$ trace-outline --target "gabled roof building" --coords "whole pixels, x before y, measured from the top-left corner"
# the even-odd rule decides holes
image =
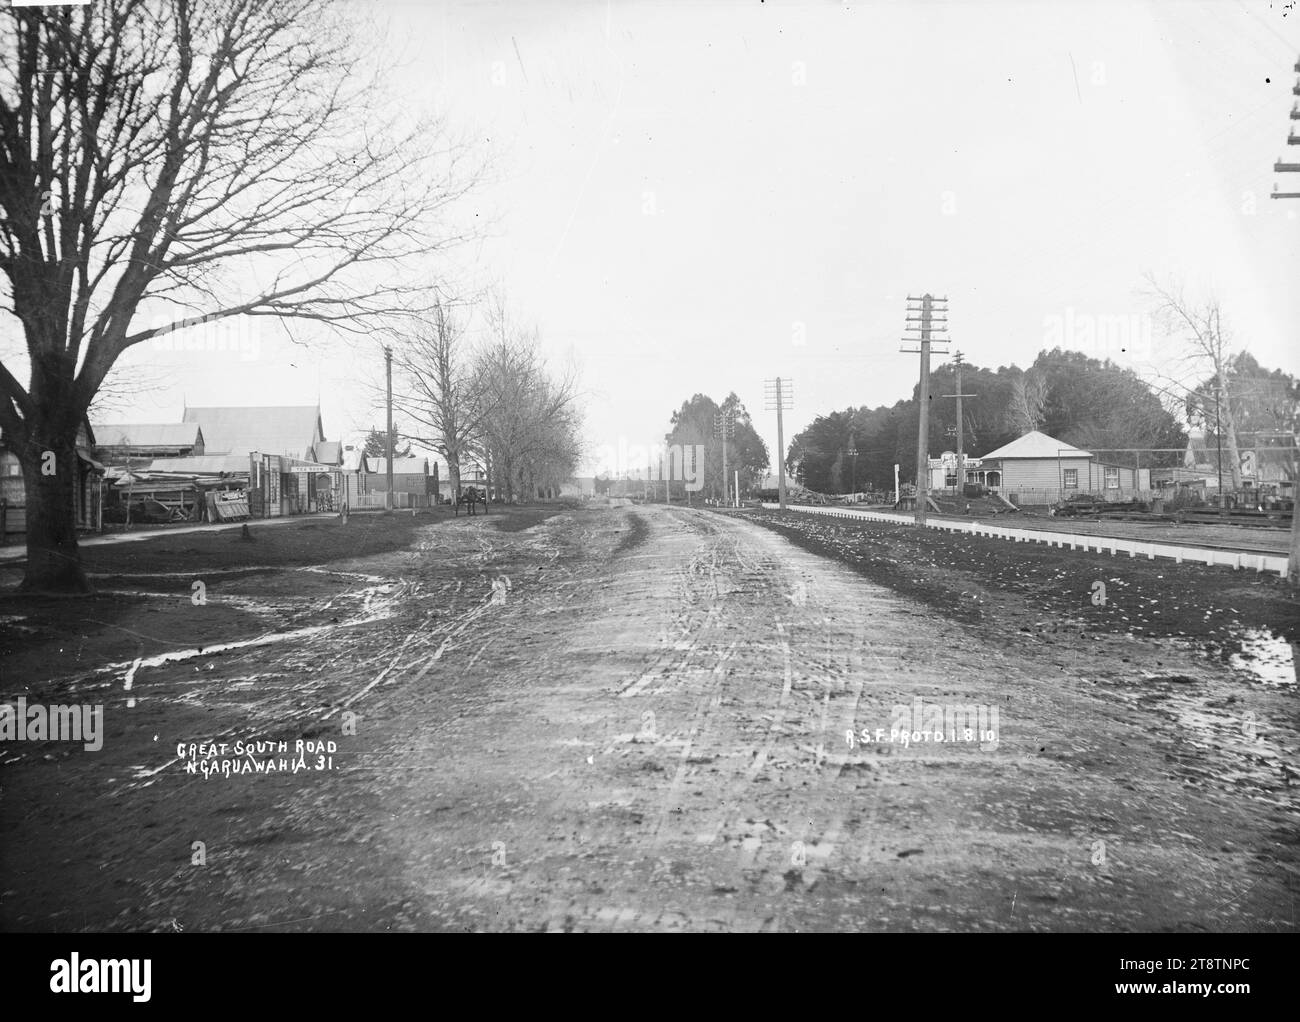
[[[323,434],[319,405],[304,406],[218,407],[186,407],[182,420],[188,424],[196,424],[203,432],[207,454],[247,455],[252,452],[282,456],[304,461],[318,461],[317,452],[338,454],[337,445],[328,445]],[[328,464],[337,464],[338,460],[330,460]]]
[[[978,469],[967,469],[967,481],[984,483],[991,490],[1005,494],[1015,503],[1041,505],[1051,504],[1075,494],[1097,494],[1116,499],[1133,497],[1137,493],[1150,490],[1150,468],[1107,463],[1088,452],[1035,429],[979,458]]]
[[[97,441],[96,455],[106,465],[140,464],[154,458],[168,458],[202,456],[206,451],[201,427],[193,423],[157,423],[137,424],[103,424],[95,429]]]

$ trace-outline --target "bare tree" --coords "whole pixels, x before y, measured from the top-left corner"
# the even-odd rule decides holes
[[[0,263],[7,292],[4,307],[23,328],[30,378],[25,388],[10,365],[0,365],[0,425],[23,467],[28,508],[27,589],[85,591],[73,515],[76,428],[117,360],[127,349],[203,321],[241,315],[314,320],[360,334],[378,317],[421,314],[419,287],[403,285],[400,266],[459,239],[443,222],[448,206],[473,184],[476,172],[464,168],[469,149],[452,141],[441,124],[402,126],[385,121],[363,60],[349,42],[344,11],[326,0],[117,0],[77,7],[5,8],[0,15]],[[48,451],[54,455],[54,474],[40,471]]]
[[[499,297],[488,312],[491,338],[476,360],[474,378],[482,409],[476,445],[499,478],[499,490],[509,502],[519,494],[535,497],[539,487],[555,488],[574,471],[581,451],[577,372],[573,365],[557,376],[552,376],[539,352],[536,331],[524,331],[511,322]]]
[[[1230,335],[1224,325],[1219,302],[1212,297],[1196,305],[1185,298],[1181,288],[1163,286],[1149,273],[1146,277],[1149,299],[1154,303],[1156,315],[1167,333],[1181,336],[1185,353],[1181,361],[1188,370],[1213,379],[1213,393],[1198,398],[1194,391],[1189,396],[1186,407],[1189,420],[1198,422],[1208,431],[1212,422],[1218,436],[1226,447],[1233,491],[1241,490],[1242,478],[1233,390],[1230,386],[1230,371],[1234,357]]]
[[[1045,375],[1034,368],[1018,374],[1014,379],[1010,403],[1007,409],[1007,423],[1009,428],[1025,433],[1039,429],[1046,421],[1045,413],[1048,393],[1048,383]]]
[[[446,459],[453,501],[460,495],[462,463],[481,436],[483,418],[490,412],[491,406],[484,391],[482,376],[474,372],[465,337],[465,327],[452,313],[447,304],[440,300],[435,303],[432,322],[403,337],[394,350],[393,364],[403,386],[394,392],[394,404],[406,418],[416,424],[406,437],[441,454]]]
[[[543,494],[548,497],[556,495],[562,483],[573,474],[581,453],[581,417],[574,398],[575,392],[571,375],[555,379],[540,371],[530,389],[530,428],[524,433],[524,443],[519,452],[521,460],[520,482],[523,489],[531,496]]]

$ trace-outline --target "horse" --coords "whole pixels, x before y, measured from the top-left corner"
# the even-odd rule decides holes
[[[471,486],[463,489],[454,506],[454,514],[458,516],[460,504],[464,503],[470,516],[475,515],[475,504],[483,503],[485,515],[487,510],[486,492],[482,492]]]

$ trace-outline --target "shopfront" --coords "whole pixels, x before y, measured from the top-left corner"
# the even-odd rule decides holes
[[[342,472],[338,467],[299,463],[291,466],[290,472],[296,479],[308,513],[332,512],[342,509]]]
[[[340,491],[342,480],[339,468],[279,455],[269,455],[253,452],[250,456],[250,512],[253,517],[275,517],[337,510],[341,505]]]

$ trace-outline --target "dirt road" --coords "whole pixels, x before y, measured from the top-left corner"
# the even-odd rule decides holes
[[[1082,653],[1025,648],[1010,620],[1003,637],[973,630],[743,519],[687,509],[636,508],[567,511],[525,528],[482,516],[429,526],[411,551],[208,584],[208,602],[281,623],[233,645],[79,669],[27,697],[103,703],[106,735],[101,752],[58,743],[9,745],[0,779],[0,925],[7,929],[1000,930],[1295,930],[1297,922],[1296,694],[1245,685],[1201,660],[1165,661],[1154,679],[1133,665],[1133,642],[1095,641]],[[187,773],[188,745],[255,741],[299,741],[334,742],[297,772]],[[241,759],[229,748],[202,764]],[[5,699],[19,690],[5,674]]]

